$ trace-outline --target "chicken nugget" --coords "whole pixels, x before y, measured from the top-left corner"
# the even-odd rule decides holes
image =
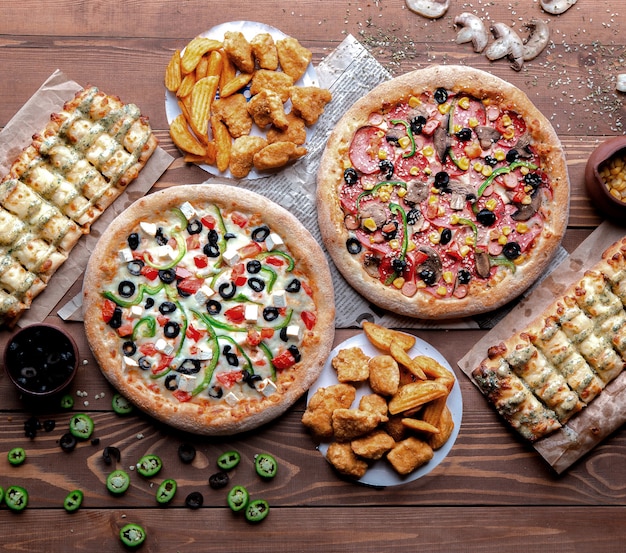
[[[267,137],[268,143],[281,142],[291,142],[297,145],[302,145],[306,142],[307,134],[305,123],[301,118],[291,112],[286,114],[288,125],[284,131],[271,126],[267,132]]]
[[[290,75],[293,79],[295,83],[304,75],[312,58],[312,52],[300,44],[298,40],[292,37],[286,37],[277,41],[276,44],[280,66],[284,72]]]
[[[287,129],[289,123],[287,119],[283,103],[279,95],[276,93],[266,89],[262,89],[259,93],[253,96],[250,100],[247,105],[248,112],[259,127],[264,128],[269,125],[273,125],[282,130]]]
[[[368,467],[367,463],[363,460],[358,458],[353,451],[349,443],[340,443],[334,442],[329,445],[326,457],[327,459],[339,473],[356,478],[360,478],[364,476]]]
[[[378,429],[365,436],[351,441],[351,448],[358,456],[373,460],[381,459],[384,455],[394,447],[395,443],[394,439],[382,429]]]
[[[400,378],[400,371],[397,362],[390,355],[382,354],[371,358],[369,362],[370,380],[370,386],[374,392],[384,396],[392,396],[397,392]]]
[[[251,45],[240,31],[228,31],[224,33],[223,48],[225,52],[234,65],[244,73],[253,73],[255,65]]]
[[[334,410],[332,414],[332,427],[335,438],[339,441],[349,441],[368,433],[375,429],[380,422],[380,416],[374,413],[357,409],[338,408]]]
[[[289,142],[275,142],[267,146],[255,154],[253,161],[254,167],[258,170],[264,170],[275,169],[283,166],[290,162],[303,156],[307,153],[307,149]]]
[[[357,392],[353,386],[346,384],[337,384],[326,387],[319,388],[310,399],[302,418],[302,423],[316,436],[321,439],[329,439],[333,437],[332,420],[333,411],[339,408],[349,408],[354,400]]]
[[[368,364],[370,357],[364,354],[361,348],[356,347],[341,349],[331,361],[333,368],[337,371],[337,375],[339,382],[361,382],[367,380],[369,376],[369,369]]]
[[[414,437],[408,437],[395,445],[391,451],[387,454],[387,459],[396,471],[401,475],[407,475],[431,460],[434,454],[431,446],[427,443]]]
[[[290,93],[292,104],[292,111],[303,119],[308,127],[315,124],[324,111],[325,107],[332,99],[332,95],[329,90],[311,86],[305,87],[292,87]]]
[[[248,176],[253,166],[253,158],[256,152],[257,152],[267,145],[267,141],[263,137],[245,135],[237,138],[233,141],[229,167],[231,174],[236,178],[244,178]]]
[[[388,418],[388,406],[385,398],[377,394],[367,394],[362,396],[359,402],[359,409],[377,414],[380,416],[381,422],[387,422]]]
[[[251,82],[250,89],[250,94],[255,95],[264,89],[271,90],[279,95],[283,103],[289,99],[294,82],[292,78],[285,73],[281,72],[260,69],[254,72]]]
[[[403,415],[396,415],[394,416],[389,416],[389,420],[384,423],[384,428],[387,432],[396,442],[400,442],[402,440],[406,437],[408,432],[406,426],[402,423]]]
[[[243,94],[233,94],[233,95],[215,100],[213,104],[213,113],[225,123],[231,136],[235,138],[250,134],[253,121],[247,110],[247,102]]]
[[[270,33],[258,33],[250,42],[253,54],[257,61],[260,68],[275,71],[278,67],[278,56],[275,42]]]

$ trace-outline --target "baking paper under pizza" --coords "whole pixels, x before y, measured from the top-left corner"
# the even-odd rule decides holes
[[[126,397],[154,417],[183,430],[210,435],[230,434],[250,430],[277,417],[293,404],[317,378],[330,351],[334,335],[334,298],[328,263],[318,243],[291,213],[258,194],[223,184],[173,187],[141,198],[113,221],[90,258],[84,282],[85,327],[88,341],[105,376]]]
[[[563,149],[553,127],[521,90],[489,73],[461,66],[436,66],[413,72],[381,84],[353,105],[338,122],[328,141],[319,169],[317,203],[320,229],[329,254],[347,281],[375,305],[401,314],[426,319],[440,319],[468,316],[495,309],[519,295],[543,272],[557,248],[566,228],[569,208],[569,185]]]

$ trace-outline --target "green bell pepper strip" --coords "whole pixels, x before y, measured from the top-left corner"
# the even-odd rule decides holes
[[[474,235],[474,244],[475,246],[478,242],[478,229],[476,225],[472,220],[464,218],[459,218],[458,222],[461,224],[469,226],[472,230]]]
[[[273,358],[273,355],[269,347],[264,342],[260,342],[259,347],[267,357],[271,371],[271,377],[274,382],[276,379],[276,370],[272,362]]]
[[[176,493],[177,489],[177,482],[173,479],[165,479],[159,486],[155,495],[156,500],[159,504],[164,505],[172,501]]]
[[[270,293],[272,292],[274,285],[278,277],[278,276],[277,272],[272,269],[268,267],[261,267],[261,272],[266,274],[269,276],[269,280],[267,286],[267,292]]]
[[[270,250],[272,251],[267,251],[259,253],[254,257],[257,259],[264,259],[271,256],[276,256],[284,258],[288,262],[288,266],[286,270],[287,272],[291,272],[295,266],[295,261],[292,256],[291,256],[285,252],[278,250]]]
[[[243,510],[248,506],[249,500],[249,493],[245,487],[240,485],[235,485],[229,492],[227,496],[227,501],[228,505],[233,512],[239,512]]]
[[[219,360],[219,344],[217,336],[211,324],[207,324],[200,313],[193,311],[193,313],[197,315],[205,325],[207,330],[207,341],[211,344],[212,358],[204,373],[204,377],[198,386],[191,392],[194,396],[206,389],[209,384],[210,383]]]
[[[176,207],[175,206],[172,210],[178,218],[181,224],[181,225],[180,229],[175,227],[176,230],[181,230],[179,231],[185,230],[187,226],[189,221],[180,208]]]
[[[64,500],[63,504],[64,508],[67,512],[74,512],[79,509],[82,503],[84,496],[83,492],[79,488],[68,493]]]
[[[135,325],[132,332],[132,340],[136,341],[139,336],[144,337],[154,337],[156,333],[156,321],[155,317],[151,316],[147,316],[140,319]]]
[[[402,220],[403,236],[401,252],[401,259],[405,259],[408,248],[409,237],[408,234],[408,229],[407,216],[405,211],[399,204],[393,203],[389,204],[390,211],[394,214],[400,214],[401,220]]]
[[[1,485],[0,488],[0,504],[1,504],[4,498],[5,492],[3,487]]]
[[[477,197],[480,198],[486,189],[493,181],[498,175],[506,174],[520,167],[526,167],[532,170],[538,169],[538,166],[530,162],[524,161],[514,161],[510,165],[501,167],[494,170],[491,174],[479,187],[477,191]]]
[[[405,189],[407,188],[407,183],[403,181],[382,181],[376,184],[372,189],[361,192],[357,198],[355,203],[357,211],[358,212],[360,208],[360,203],[363,198],[376,192],[383,186],[389,185],[398,186]]]
[[[410,123],[404,120],[395,119],[391,120],[391,124],[401,124],[405,127],[407,135],[409,139],[411,144],[411,148],[409,152],[404,152],[402,156],[404,158],[412,157],[416,152],[416,143],[411,128]]]
[[[139,525],[133,523],[129,523],[122,527],[119,532],[120,538],[123,544],[129,547],[136,547],[140,545],[145,541],[146,537],[146,533],[144,529]]]
[[[155,269],[160,270],[167,270],[172,268],[176,266],[182,260],[186,253],[186,243],[183,237],[178,232],[172,235],[177,244],[177,248],[178,252],[175,258],[163,265],[156,264],[149,259],[148,252],[144,253],[143,261],[149,266]]]
[[[164,284],[162,283],[152,287],[142,283],[138,287],[137,293],[134,299],[128,300],[120,298],[111,291],[106,291],[102,292],[103,296],[117,304],[119,307],[128,308],[134,305],[139,305],[143,300],[144,294],[148,292],[148,295],[155,295],[163,288]]]
[[[13,511],[21,511],[27,507],[29,495],[25,488],[16,485],[12,485],[6,489],[4,496],[5,504]]]
[[[503,256],[499,256],[495,257],[490,256],[490,262],[491,266],[504,266],[510,269],[514,274],[516,271],[516,265],[512,261],[507,258]]]

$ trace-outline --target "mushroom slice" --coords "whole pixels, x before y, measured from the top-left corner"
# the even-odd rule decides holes
[[[457,34],[456,43],[461,44],[471,42],[473,46],[474,51],[478,53],[482,52],[488,44],[489,37],[487,29],[481,18],[471,13],[465,12],[454,18],[454,24],[461,27]]]
[[[486,126],[477,126],[474,130],[479,140],[480,145],[483,150],[489,149],[493,143],[497,142],[502,136],[500,132],[496,129],[492,127]]]
[[[541,0],[540,4],[543,10],[551,14],[555,15],[562,14],[575,4],[576,4],[577,0]]]
[[[527,61],[534,59],[543,51],[548,44],[550,39],[550,34],[548,26],[544,21],[538,19],[534,19],[524,25],[524,28],[529,31],[528,37],[524,40],[523,59]]]
[[[523,65],[524,59],[524,44],[518,34],[510,27],[503,23],[494,23],[491,27],[491,31],[496,40],[485,50],[485,54],[488,59],[493,61],[504,57],[508,57],[514,70],[520,71]]]
[[[435,19],[442,17],[447,11],[450,4],[450,0],[406,0],[407,7],[412,11],[424,17]]]
[[[486,251],[478,250],[475,255],[476,270],[478,275],[483,278],[488,278],[490,274],[491,266],[489,256]]]

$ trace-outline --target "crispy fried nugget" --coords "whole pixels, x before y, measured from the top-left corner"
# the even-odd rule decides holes
[[[251,45],[245,37],[240,31],[227,31],[224,35],[223,48],[229,58],[236,67],[245,73],[252,73],[254,70],[254,60]]]
[[[258,94],[261,90],[266,89],[276,93],[280,96],[282,103],[286,102],[290,97],[294,82],[292,78],[285,73],[281,72],[260,69],[254,72],[251,82],[250,91],[252,95]]]
[[[362,396],[359,402],[359,409],[377,414],[380,416],[381,422],[387,422],[388,418],[388,406],[385,398],[377,394],[367,394]]]
[[[335,438],[339,441],[349,441],[368,433],[376,428],[380,422],[380,415],[358,409],[339,408],[334,410],[332,414],[332,426]]]
[[[356,456],[349,443],[340,443],[334,442],[329,445],[326,457],[329,462],[334,466],[337,471],[344,475],[356,478],[360,478],[364,476],[367,470],[368,466],[366,462]]]
[[[303,145],[306,141],[306,126],[304,122],[301,118],[291,112],[286,115],[288,126],[284,131],[271,126],[267,132],[267,137],[268,143],[283,142],[291,142],[297,145]]]
[[[351,441],[351,448],[358,456],[373,460],[381,459],[387,452],[391,450],[395,443],[394,439],[386,432],[382,429],[378,429],[363,437]]]
[[[253,54],[257,61],[260,68],[275,71],[278,67],[278,63],[279,63],[276,45],[272,36],[268,33],[258,33],[250,42]]]
[[[247,110],[247,102],[245,98],[242,94],[233,94],[233,95],[215,100],[213,104],[213,114],[220,118],[228,128],[229,132],[234,139],[249,134],[252,128],[252,119]]]
[[[264,137],[244,135],[237,138],[233,141],[231,152],[229,168],[233,177],[238,178],[243,178],[247,177],[253,167],[253,158],[256,153],[268,144]]]
[[[390,355],[382,354],[371,358],[369,362],[370,386],[374,392],[384,396],[392,396],[397,392],[400,379],[400,372],[398,364]]]
[[[267,170],[282,167],[291,161],[299,158],[303,156],[307,153],[307,149],[290,142],[275,142],[267,146],[255,154],[254,159],[254,167],[258,170]]]
[[[434,454],[431,446],[427,443],[414,437],[408,437],[395,445],[392,450],[388,453],[387,458],[395,470],[401,475],[407,475],[431,460]]]
[[[292,111],[303,119],[308,126],[314,125],[324,111],[325,107],[332,99],[332,93],[328,90],[313,86],[299,87],[293,86],[290,91],[290,95],[292,103]]]
[[[267,89],[263,89],[257,94],[253,96],[247,105],[248,112],[259,127],[264,128],[269,125],[273,125],[282,130],[287,129],[289,123],[287,119],[283,103],[279,95]]]
[[[300,44],[298,40],[292,37],[286,37],[276,42],[279,62],[283,71],[291,76],[296,83],[306,72],[308,66],[312,59],[312,52]]]
[[[331,361],[333,368],[337,371],[337,375],[339,382],[361,382],[367,380],[369,376],[369,372],[368,363],[370,359],[359,347],[341,349]]]
[[[322,439],[331,439],[333,434],[332,421],[332,415],[335,409],[342,408],[349,408],[354,400],[357,392],[353,386],[346,384],[337,384],[318,389],[309,401],[302,418],[302,423],[313,432],[313,434]]]
[[[401,415],[397,415],[393,416],[389,416],[388,421],[384,424],[384,428],[393,438],[397,442],[399,442],[405,438],[407,434],[407,428],[402,422],[404,417]]]

